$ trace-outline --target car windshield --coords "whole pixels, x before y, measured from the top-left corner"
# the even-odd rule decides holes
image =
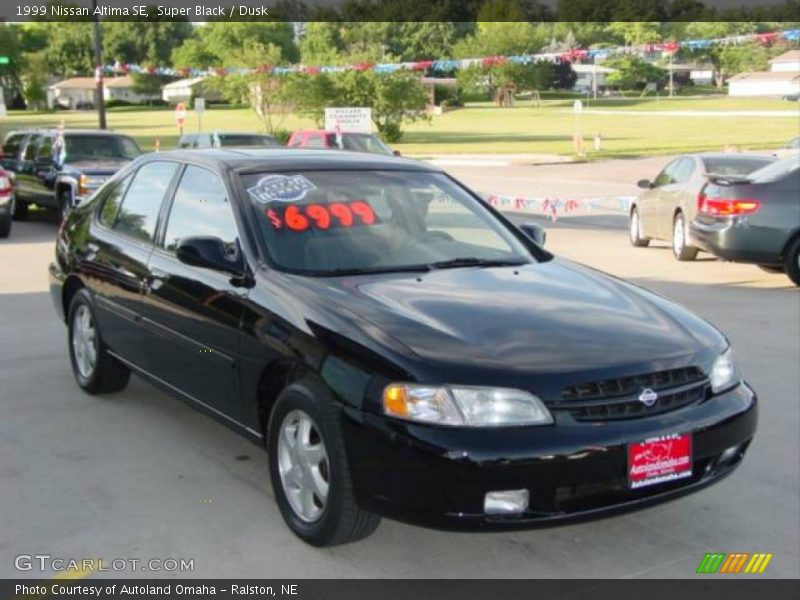
[[[221,146],[229,147],[236,146],[259,146],[276,147],[279,145],[274,137],[263,135],[241,134],[218,134]]]
[[[716,175],[743,176],[774,162],[774,159],[770,157],[705,157],[702,159],[707,173]]]
[[[794,155],[770,164],[763,168],[752,173],[751,180],[757,183],[764,183],[778,180],[792,172],[800,168],[800,155]]]
[[[344,133],[340,135],[341,139],[341,144],[337,139],[336,134],[330,134],[329,143],[332,147],[336,147],[349,151],[391,155],[393,151],[375,136],[370,134]]]
[[[242,182],[250,204],[255,209],[258,228],[273,262],[279,269],[319,276],[339,275],[371,272],[416,271],[445,268],[494,266],[529,263],[533,259],[524,244],[479,202],[444,174],[412,171],[302,171],[304,172],[243,174]]]
[[[123,136],[101,135],[96,136],[90,135],[78,135],[72,136],[66,135],[65,143],[66,160],[72,162],[83,160],[117,159],[132,160],[140,155],[141,151],[132,139]]]

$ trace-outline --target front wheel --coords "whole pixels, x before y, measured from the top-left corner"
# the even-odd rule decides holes
[[[644,247],[648,246],[650,242],[650,238],[643,237],[641,231],[641,222],[638,210],[635,206],[631,211],[629,219],[629,235],[631,244],[636,247]]]
[[[71,191],[65,190],[59,194],[58,206],[57,210],[58,214],[58,222],[61,223],[66,219],[73,207],[73,197]]]
[[[89,394],[99,394],[119,391],[125,388],[130,376],[130,370],[114,357],[110,355],[102,342],[90,295],[87,290],[83,289],[76,293],[70,304],[68,325],[69,352],[73,373],[79,386]]]
[[[379,525],[380,517],[360,509],[355,499],[337,411],[332,399],[321,386],[313,382],[302,381],[291,385],[280,394],[273,409],[268,426],[268,456],[272,485],[276,500],[285,522],[295,535],[311,545],[322,547],[352,542],[368,537]]]
[[[675,215],[673,223],[673,237],[672,244],[674,257],[680,261],[690,261],[695,259],[698,253],[698,248],[687,245],[686,241],[687,237],[685,220],[683,214],[679,212]]]
[[[786,253],[784,265],[785,271],[790,280],[797,286],[800,286],[800,238],[797,238],[792,244]]]

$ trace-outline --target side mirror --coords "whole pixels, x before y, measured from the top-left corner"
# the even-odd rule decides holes
[[[522,231],[540,247],[544,247],[546,239],[546,229],[537,223],[527,222],[519,226]]]
[[[201,267],[223,272],[236,276],[241,276],[244,270],[243,260],[238,245],[234,247],[227,246],[221,239],[214,237],[199,236],[195,237],[188,237],[180,240],[176,249],[176,257],[186,265]]]
[[[655,187],[654,183],[647,179],[642,179],[637,182],[637,186],[640,188],[645,189],[652,189]]]

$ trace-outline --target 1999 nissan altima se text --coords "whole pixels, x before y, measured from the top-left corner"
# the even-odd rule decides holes
[[[50,276],[54,304],[68,325],[69,353],[77,383],[91,395],[122,390],[132,371],[266,446],[275,497],[288,526],[304,541],[324,547],[369,536],[382,515],[412,523],[451,529],[510,529],[557,523],[640,507],[699,489],[728,475],[741,461],[756,428],[756,395],[741,378],[728,340],[711,325],[682,308],[636,286],[555,257],[542,248],[543,233],[533,225],[519,229],[446,174],[422,163],[386,156],[286,150],[206,150],[162,153],[139,158],[69,216],[60,230]]]

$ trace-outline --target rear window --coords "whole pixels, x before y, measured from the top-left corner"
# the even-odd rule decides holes
[[[82,160],[111,159],[132,160],[140,155],[141,151],[132,139],[122,136],[100,135],[66,135],[65,142],[66,160],[73,162]]]
[[[262,135],[249,135],[227,134],[219,134],[219,138],[221,146],[256,146],[277,147],[278,145],[276,139],[270,136]]]
[[[791,156],[776,162],[772,163],[761,169],[752,173],[751,180],[757,183],[765,183],[775,181],[783,178],[796,171],[800,168],[800,156]]]
[[[732,158],[715,157],[713,158],[703,158],[703,162],[706,172],[715,175],[744,176],[767,165],[772,163],[774,160],[768,157],[762,157],[744,158],[740,157]]]
[[[20,147],[25,135],[23,132],[18,134],[9,134],[6,138],[3,144],[2,148],[4,155],[17,155],[20,149]]]

